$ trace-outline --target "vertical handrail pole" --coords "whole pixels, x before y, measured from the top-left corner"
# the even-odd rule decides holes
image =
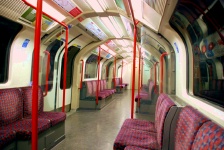
[[[114,87],[116,90],[116,78],[115,80],[116,76],[116,57],[114,57]]]
[[[122,61],[122,65],[121,68],[122,66],[121,71],[121,84],[123,84],[123,59]]]
[[[142,90],[143,80],[143,74],[144,66],[143,57],[142,60],[142,64],[141,69],[142,67],[141,72],[141,88]]]
[[[129,7],[131,11],[133,21],[134,25],[134,40],[133,55],[133,69],[132,84],[132,95],[131,110],[131,119],[133,119],[134,107],[134,99],[135,83],[135,64],[136,50],[137,34],[137,24],[134,16],[134,12],[132,7],[131,0],[128,0]]]
[[[82,89],[82,84],[83,78],[83,74],[84,62],[83,60],[79,60],[82,62],[81,74],[80,85],[80,89]]]
[[[67,62],[68,48],[68,33],[69,35],[68,30],[69,30],[68,27],[69,26],[67,26],[63,23],[65,27],[66,31],[65,47],[64,58],[64,66],[63,81],[63,97],[62,108],[62,112],[65,112],[65,96],[66,92],[65,94],[66,87],[66,83],[67,75],[66,76],[67,72]]]
[[[141,64],[140,66],[141,61],[140,63],[141,59],[141,56],[140,58],[141,54],[141,49],[139,49],[139,66],[138,73],[139,71],[138,82],[138,107],[140,107],[140,74],[141,76],[140,70]]]
[[[160,57],[160,85],[159,90],[160,88],[159,92],[160,94],[163,93],[163,75],[164,77],[163,72],[163,67],[164,69],[163,63],[164,65],[163,61],[164,57],[169,54],[165,53],[163,53]]]
[[[157,93],[158,92],[156,86],[157,88],[157,74],[156,67],[158,63],[157,61],[154,65],[154,81],[155,79],[154,84],[154,92]]]
[[[38,0],[37,2],[36,17],[35,29],[34,46],[34,54],[33,69],[32,80],[33,78],[32,91],[32,133],[31,137],[32,143],[32,150],[37,150],[38,148],[38,128],[37,130],[38,122],[38,90],[39,72],[39,63],[40,51],[41,31],[42,23],[41,25],[42,17],[42,0]]]
[[[98,101],[99,89],[99,84],[100,70],[100,52],[101,48],[99,46],[98,60],[98,76],[97,85],[96,98],[96,105],[98,105]]]
[[[48,83],[49,75],[48,75],[50,64],[50,55],[49,51],[45,50],[44,53],[47,54],[47,63],[46,72],[46,76],[45,80],[46,78],[45,83],[45,92],[43,96],[45,96],[43,97],[47,96],[48,92]]]
[[[50,18],[61,25],[65,27],[66,31],[65,47],[64,63],[64,66],[68,65],[67,64],[67,59],[68,43],[68,26],[63,22],[58,21],[57,19],[49,15],[44,12],[40,12],[42,13],[46,16]],[[66,76],[64,76],[63,87],[63,97],[62,108],[62,112],[64,112],[65,98],[65,94],[66,80]],[[22,0],[25,4],[37,10],[37,7],[34,6],[25,0]],[[64,75],[66,75],[67,71],[67,67],[65,68],[64,69]]]

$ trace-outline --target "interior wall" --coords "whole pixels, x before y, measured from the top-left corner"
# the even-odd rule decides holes
[[[32,55],[34,46],[34,42],[33,37],[34,39],[33,30],[34,29],[29,29],[23,28],[22,31],[19,32],[15,38],[11,46],[9,60],[10,60],[9,65],[9,73],[8,80],[6,83],[0,84],[0,88],[1,88],[22,87],[30,85],[31,77]],[[25,46],[23,46],[24,41],[25,42],[28,41],[27,45]]]

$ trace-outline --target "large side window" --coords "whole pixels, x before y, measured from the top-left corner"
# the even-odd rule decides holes
[[[94,54],[91,54],[86,61],[85,70],[85,78],[96,78],[97,76],[97,65],[98,67],[97,63],[98,61],[98,56]]]
[[[78,53],[80,50],[80,48],[73,46],[72,46],[68,48],[67,66],[66,83],[66,89],[71,87],[73,71],[73,65],[75,57]],[[61,71],[61,75],[60,88],[63,89],[63,83],[64,67],[64,55],[62,59],[62,63],[61,67],[62,67]]]
[[[1,16],[0,17],[0,42],[0,63],[0,83],[5,83],[8,79],[8,73],[9,63],[10,51],[11,45],[15,37],[22,28],[22,25],[7,19]]]
[[[187,39],[188,37],[191,44],[192,49],[188,49],[188,51],[192,51],[193,57],[193,70],[189,70],[189,72],[193,72],[193,91],[194,95],[200,97],[223,107],[224,105],[223,96],[224,98],[224,77],[223,73],[224,63],[224,44],[223,37],[224,29],[223,31],[224,23],[224,15],[220,15],[224,13],[224,3],[219,0],[215,2],[210,0],[208,1],[193,1],[190,3],[184,1],[179,3],[170,21],[171,25],[177,30],[179,30],[183,37]],[[207,7],[209,10],[205,11]],[[187,33],[183,33],[184,30]],[[184,8],[188,8],[187,10]]]
[[[61,41],[56,39],[56,40],[51,43],[47,48],[47,50],[50,54],[50,64],[48,64],[47,63],[47,55],[45,56],[43,60],[43,64],[47,64],[46,65],[42,65],[44,66],[43,69],[43,73],[44,71],[42,79],[43,81],[41,82],[45,84],[41,84],[43,85],[48,84],[48,91],[52,91],[51,90],[53,86],[54,71],[55,65],[55,57],[57,52],[62,45],[64,43]],[[46,77],[45,78],[46,74],[45,76],[46,72],[46,69],[47,65],[49,65],[49,69],[50,67],[48,74],[48,81],[49,82],[45,83]]]

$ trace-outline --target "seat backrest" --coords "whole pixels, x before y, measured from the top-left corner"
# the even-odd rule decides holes
[[[156,111],[155,122],[155,126],[157,133],[156,131],[157,135],[157,141],[159,145],[160,149],[162,146],[163,136],[163,132],[165,120],[167,115],[169,111],[172,106],[175,106],[175,104],[166,94],[162,94],[164,95],[160,96],[160,100],[158,100],[159,102],[158,101],[158,106]]]
[[[192,150],[206,149],[217,150],[223,150],[224,148],[224,129],[219,126],[213,122],[209,121],[209,122],[204,123],[200,128],[196,135],[195,139],[192,146]]]
[[[100,91],[103,91],[104,89],[104,81],[102,80],[100,80]]]
[[[176,128],[174,137],[175,139],[174,145],[174,149],[178,150],[181,149],[191,149],[193,142],[197,133],[199,129],[204,123],[209,121],[209,119],[204,116],[198,111],[190,106],[187,106],[183,108],[182,109],[177,120]]]
[[[0,92],[0,126],[4,126],[14,122],[18,120],[22,119],[23,115],[23,99],[21,93],[18,88],[15,88],[11,89],[1,89]]]
[[[31,115],[32,111],[32,86],[28,86],[30,87],[24,87],[20,88],[20,89],[22,93],[23,98],[24,112],[24,117]],[[41,88],[39,86],[38,91],[38,113],[43,112],[43,92]]]
[[[106,80],[103,80],[103,89],[107,89],[107,85]]]
[[[152,99],[152,95],[154,91],[154,83],[155,82],[151,81],[150,80],[149,85],[148,91],[149,89],[148,94],[150,101]]]
[[[93,89],[93,93],[95,96],[97,89],[97,82],[98,81],[94,80],[92,82],[93,87],[92,85]]]
[[[87,89],[86,97],[87,96],[88,97],[93,96],[93,88],[92,81],[86,81]]]
[[[169,98],[166,94],[162,93],[161,93],[158,98],[157,100],[155,112],[155,126],[157,126],[157,122],[159,122],[157,120],[161,119],[158,117],[160,117],[158,113],[159,112],[158,109],[159,108],[161,103],[164,99]]]

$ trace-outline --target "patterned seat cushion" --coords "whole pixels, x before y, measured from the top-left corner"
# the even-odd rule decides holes
[[[1,89],[0,92],[0,126],[4,126],[14,122],[18,120],[22,119],[23,115],[23,99],[21,94],[19,90],[20,89]]]
[[[156,132],[154,124],[154,122],[146,121],[147,120],[132,119],[126,119],[123,124],[122,127],[123,128],[128,128],[132,129],[145,131],[152,132]]]
[[[175,132],[175,149],[191,149],[193,142],[197,133],[199,129],[205,122],[209,121],[209,120],[196,110],[190,106],[185,106],[181,111],[179,115],[179,117],[177,121],[177,126]]]
[[[0,130],[0,149],[2,149],[6,146],[12,142],[16,139],[16,132],[15,131],[7,130]]]
[[[143,100],[149,100],[149,95],[146,93],[138,93],[140,94],[136,96],[135,99],[136,103],[138,100],[139,97],[139,100],[145,99]]]
[[[157,136],[157,141],[159,145],[159,149],[160,148],[162,147],[163,133],[164,125],[166,117],[169,111],[172,106],[175,106],[175,104],[171,99],[167,97],[167,98],[164,99],[160,104],[160,106],[158,106],[156,115],[155,125]]]
[[[139,130],[130,129],[122,128],[118,134],[115,140],[114,145],[114,150],[125,150],[123,149],[127,146],[135,146],[147,149],[158,149],[158,144],[156,138],[156,133],[151,132],[147,132]]]
[[[24,120],[20,120],[12,123],[6,126],[4,126],[0,127],[0,130],[11,130],[16,132],[17,139],[22,140],[29,140],[31,139],[32,127],[32,120],[30,119],[22,119]],[[49,127],[50,129],[50,121],[46,119],[38,119],[38,133],[40,133],[48,129]]]
[[[126,146],[124,150],[151,150],[149,149],[142,148],[135,146],[127,146],[127,148]]]
[[[62,112],[42,112],[38,114],[38,118],[42,119],[46,119],[50,121],[51,125],[52,126],[53,126],[59,123],[64,121],[66,118],[66,113]],[[31,115],[29,116],[27,116],[26,119],[31,119]]]
[[[28,86],[30,87],[25,87],[21,88],[22,93],[23,97],[24,107],[24,117],[31,115],[32,111],[32,86]],[[38,91],[38,113],[43,112],[43,92],[41,88],[39,86]]]
[[[200,150],[204,149],[217,150],[224,150],[224,129],[220,127],[214,123],[210,121],[205,123],[200,127],[199,131],[198,131],[192,146],[192,150]]]

